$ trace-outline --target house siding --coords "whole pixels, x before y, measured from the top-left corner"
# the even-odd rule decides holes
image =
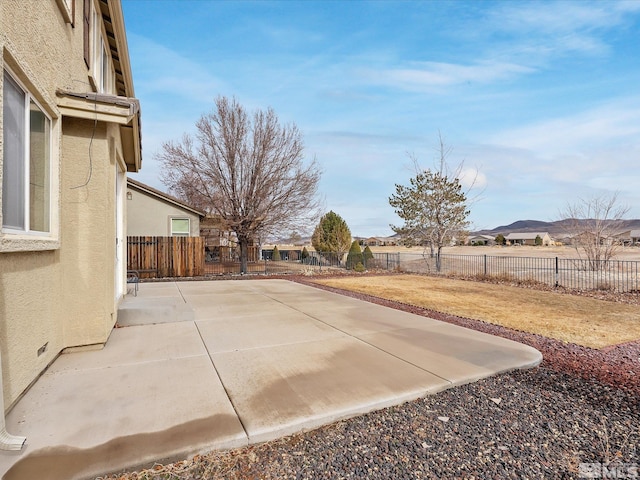
[[[75,28],[65,21],[56,0],[29,2],[22,0],[1,0],[0,6],[0,66],[8,66],[43,107],[52,120],[52,234],[50,240],[14,239],[11,234],[0,232],[0,349],[5,412],[9,409],[57,356],[67,348],[104,344],[117,319],[117,307],[120,299],[116,287],[116,194],[116,171],[124,156],[119,127],[114,124],[61,116],[57,104],[56,89],[91,92],[83,53],[82,0],[75,0]],[[0,94],[0,176],[2,172],[2,99]],[[120,8],[119,0],[110,0],[109,7]],[[44,353],[37,353],[46,344]]]
[[[189,218],[190,222],[190,236],[200,236],[200,217],[193,213],[176,205],[167,202],[157,197],[137,189],[128,185],[127,192],[131,194],[131,199],[126,200],[127,210],[127,236],[171,236],[170,218]]]

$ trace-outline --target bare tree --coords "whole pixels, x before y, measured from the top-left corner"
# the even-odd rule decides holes
[[[241,271],[247,273],[248,244],[253,239],[307,227],[318,215],[317,189],[321,174],[315,159],[307,164],[303,164],[303,138],[295,124],[282,125],[272,109],[255,111],[251,117],[235,98],[217,97],[214,112],[202,116],[196,124],[195,137],[185,134],[180,142],[169,141],[162,144],[162,151],[157,156],[163,167],[163,181],[174,195],[211,214],[218,215],[237,236],[240,247]]]
[[[416,173],[410,180],[410,186],[396,185],[396,193],[389,198],[390,205],[395,208],[396,213],[405,223],[400,227],[391,225],[392,230],[401,235],[405,246],[424,245],[430,249],[431,254],[436,260],[436,270],[441,271],[441,248],[455,238],[466,234],[469,223],[467,219],[470,213],[467,209],[467,196],[459,180],[462,168],[462,164],[452,172],[446,160],[452,148],[446,146],[440,133],[438,151],[439,156],[437,168],[433,170],[420,168],[415,157],[411,156]]]
[[[619,203],[617,192],[609,195],[605,194],[586,198],[581,198],[574,203],[567,203],[564,209],[560,211],[560,217],[566,233],[570,237],[579,257],[586,259],[588,269],[595,271],[605,268],[608,261],[614,257],[620,245],[616,236],[622,226],[623,217],[629,212],[630,207]]]

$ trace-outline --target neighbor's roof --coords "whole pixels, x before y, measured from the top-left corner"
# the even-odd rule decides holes
[[[158,190],[145,184],[127,177],[127,186],[131,188],[142,192],[166,202],[172,204],[189,211],[201,217],[205,217],[205,213],[166,193]]]
[[[545,238],[543,237],[548,236],[548,232],[513,232],[508,234],[505,238],[508,240],[535,240],[536,237]]]
[[[482,234],[480,235],[474,235],[469,237],[469,239],[477,239],[479,238],[489,240],[495,240],[495,237],[491,235],[486,234]]]

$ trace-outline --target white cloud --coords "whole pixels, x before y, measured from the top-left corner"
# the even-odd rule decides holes
[[[472,189],[481,190],[487,186],[487,178],[486,174],[477,169],[468,167],[463,167],[458,176],[458,179],[464,190]]]
[[[406,68],[394,68],[376,71],[367,70],[363,71],[372,83],[377,83],[409,90],[425,90],[462,84],[469,82],[487,84],[534,72],[534,69],[512,63],[486,62],[469,65],[434,62],[415,62]]]
[[[640,2],[632,1],[617,2],[564,1],[550,2],[502,2],[489,11],[484,23],[479,23],[479,38],[491,39],[491,57],[505,58],[527,65],[545,66],[558,58],[565,58],[576,55],[591,56],[604,56],[614,53],[609,33],[623,29],[634,20],[635,15],[640,11]]]
[[[620,100],[566,117],[557,118],[526,126],[501,132],[491,138],[492,143],[532,151],[543,157],[564,152],[585,152],[608,145],[613,146],[617,144],[629,142],[637,144],[640,138],[640,98],[630,98]]]

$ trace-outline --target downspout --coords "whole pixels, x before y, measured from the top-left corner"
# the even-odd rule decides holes
[[[0,353],[0,450],[6,450],[17,451],[22,449],[26,441],[26,437],[11,435],[6,430],[4,410],[4,392],[3,387],[1,355]]]

